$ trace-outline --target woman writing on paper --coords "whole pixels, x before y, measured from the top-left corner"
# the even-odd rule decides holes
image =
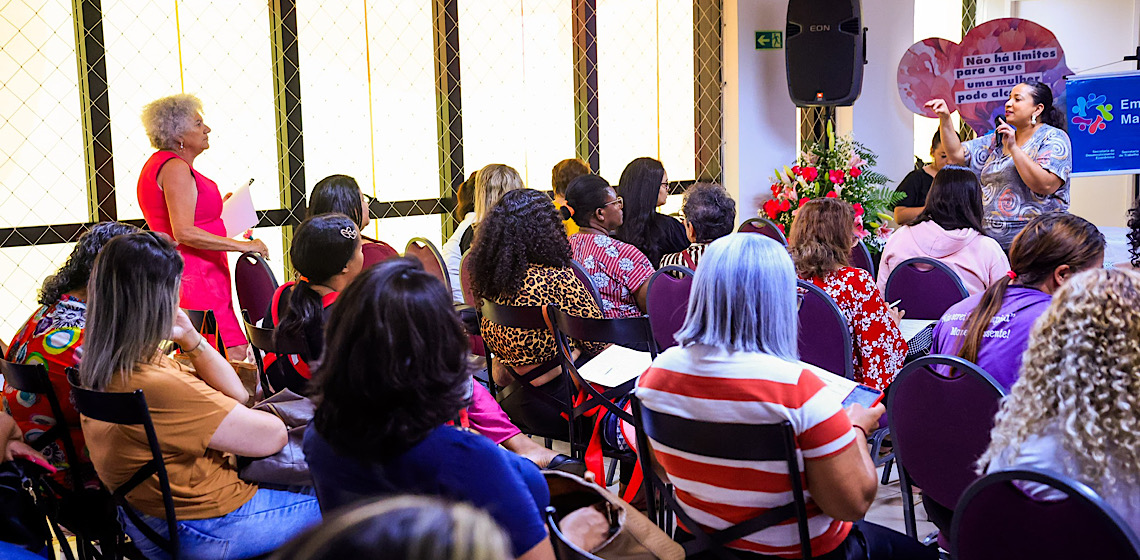
[[[956,135],[947,105],[943,99],[933,99],[925,105],[939,115],[941,136],[951,164],[968,166],[978,175],[982,183],[986,234],[996,239],[1007,252],[1014,238],[1034,216],[1050,212],[1066,212],[1069,206],[1069,176],[1072,166],[1072,152],[1069,138],[1063,130],[1064,117],[1054,106],[1053,93],[1047,85],[1037,82],[1019,84],[1012,89],[996,131],[961,144]]]
[[[235,314],[232,301],[230,274],[225,252],[255,252],[268,257],[267,246],[260,240],[235,240],[226,236],[226,228],[221,218],[223,198],[216,183],[195,170],[193,166],[195,159],[209,147],[209,127],[203,122],[201,101],[193,95],[179,94],[155,100],[143,108],[142,121],[155,152],[144,165],[139,178],[137,190],[140,207],[149,228],[173,237],[185,263],[179,306],[186,309],[212,310],[217,320],[219,335],[229,348],[229,354],[238,358],[246,356],[248,346]]]

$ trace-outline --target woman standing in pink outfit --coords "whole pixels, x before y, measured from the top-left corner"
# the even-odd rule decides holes
[[[248,348],[233,308],[230,274],[225,252],[255,252],[268,257],[267,246],[260,240],[245,241],[228,238],[221,216],[223,198],[215,182],[193,169],[194,159],[209,147],[209,127],[203,122],[201,101],[193,95],[179,94],[155,100],[143,108],[142,121],[152,145],[158,150],[147,161],[140,174],[137,190],[140,206],[149,229],[173,236],[185,263],[181,286],[180,308],[214,311],[220,335],[229,348],[230,355],[240,359],[245,356]]]

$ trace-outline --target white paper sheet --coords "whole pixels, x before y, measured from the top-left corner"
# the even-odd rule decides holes
[[[221,218],[226,228],[226,236],[232,238],[242,234],[247,230],[257,225],[258,221],[250,190],[254,179],[250,179],[247,183],[237,188],[229,198],[223,202]]]
[[[617,387],[630,380],[639,376],[649,368],[652,362],[650,353],[630,349],[614,344],[577,369],[584,380],[609,388]]]
[[[903,318],[899,326],[899,327],[904,339],[909,341],[916,335],[928,326],[937,322],[936,320],[918,319],[907,319]]]

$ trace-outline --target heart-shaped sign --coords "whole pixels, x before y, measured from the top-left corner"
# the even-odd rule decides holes
[[[1065,113],[1064,77],[1072,72],[1066,65],[1063,50],[1052,32],[1036,23],[1018,18],[1004,18],[989,21],[977,26],[966,34],[961,44],[941,38],[929,38],[914,44],[903,56],[899,64],[897,78],[900,95],[905,106],[916,114],[931,117],[937,116],[923,105],[930,100],[940,98],[945,100],[950,111],[958,111],[963,119],[979,134],[985,134],[994,129],[994,118],[1003,114],[1010,90],[1019,83],[1040,81],[1050,86],[1054,95],[1054,106]]]

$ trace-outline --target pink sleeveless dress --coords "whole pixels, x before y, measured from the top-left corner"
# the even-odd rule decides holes
[[[233,306],[230,273],[225,252],[197,249],[180,244],[176,247],[183,257],[185,265],[182,279],[180,306],[185,309],[214,310],[220,334],[226,346],[245,345],[246,339],[236,317]],[[164,194],[157,182],[158,173],[167,162],[180,156],[168,151],[158,151],[152,155],[143,167],[138,181],[137,192],[139,203],[148,227],[152,230],[173,236],[169,213]],[[194,225],[210,233],[226,237],[225,226],[221,219],[222,197],[216,183],[191,168],[197,191],[197,201],[194,214]]]

